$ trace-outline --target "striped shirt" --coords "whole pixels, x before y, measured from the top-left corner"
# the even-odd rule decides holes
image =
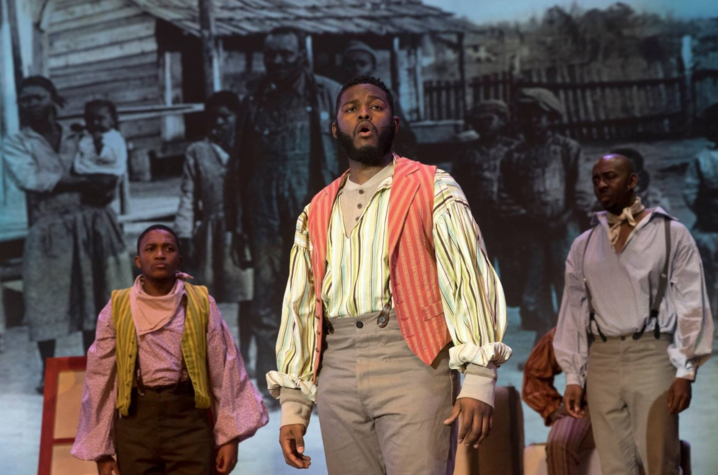
[[[434,181],[433,234],[443,309],[454,346],[450,351],[450,367],[461,370],[469,364],[492,368],[505,362],[511,356],[511,349],[501,342],[506,326],[506,308],[502,287],[486,255],[481,235],[463,192],[452,177],[444,171],[437,170]],[[322,300],[327,318],[349,318],[381,310],[386,303],[391,303],[390,274],[388,252],[388,206],[393,176],[387,176],[378,186],[358,217],[356,224],[350,232],[345,232],[344,217],[341,202],[341,190],[332,210],[327,243],[327,270],[322,286]],[[277,346],[278,371],[270,372],[267,376],[270,389],[275,392],[282,387],[299,389],[313,401],[317,390],[311,379],[315,371],[313,364],[317,319],[313,318],[315,301],[311,257],[312,246],[308,233],[308,205],[299,217],[290,262],[290,275],[284,298],[282,319]]]

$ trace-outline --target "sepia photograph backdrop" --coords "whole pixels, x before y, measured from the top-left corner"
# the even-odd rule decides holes
[[[253,225],[243,229],[247,261],[240,266],[229,257],[234,228],[261,200],[237,211],[234,185],[264,179],[262,173],[288,173],[318,187],[346,169],[329,131],[335,109],[331,92],[360,72],[380,78],[392,89],[401,123],[395,152],[453,173],[467,194],[493,264],[499,272],[509,308],[506,342],[515,353],[499,371],[498,385],[521,389],[523,366],[535,342],[555,325],[563,288],[563,265],[571,240],[590,226],[590,213],[600,209],[593,200],[587,206],[575,198],[581,193],[592,195],[589,171],[597,158],[616,149],[630,155],[639,173],[639,194],[648,206],[661,206],[692,230],[698,222],[718,228],[695,182],[712,179],[695,170],[694,159],[713,145],[704,136],[703,110],[718,102],[718,5],[708,0],[613,1],[521,0],[498,2],[485,0],[0,0],[0,212],[0,468],[1,473],[31,474],[37,470],[43,400],[37,389],[43,371],[37,341],[56,339],[55,356],[84,355],[81,329],[90,333],[111,288],[131,285],[136,238],[145,227],[158,222],[175,227],[181,239],[187,272],[216,297],[258,389],[266,393],[265,373],[275,364],[273,353],[290,250],[272,248]],[[88,101],[109,101],[116,107],[116,129],[125,141],[126,167],[102,203],[97,201],[97,183],[82,196],[82,206],[95,206],[105,214],[83,229],[93,237],[93,250],[82,250],[83,240],[68,231],[76,209],[67,202],[52,212],[53,228],[36,240],[29,231],[47,218],[39,200],[52,190],[27,192],[27,177],[13,172],[10,150],[23,125],[17,91],[24,78],[39,75],[51,80],[63,104],[56,103],[57,118],[68,138],[90,133],[84,116]],[[691,445],[693,474],[714,474],[718,468],[717,442],[718,360],[713,357],[698,374],[691,406],[680,418],[680,436]],[[256,108],[276,96],[263,53],[265,37],[274,29],[295,28],[305,81],[299,94],[309,102],[305,111],[262,115]],[[272,410],[269,425],[240,446],[237,473],[295,473],[284,463],[278,443],[279,411]],[[291,170],[272,170],[261,148],[294,157],[312,154],[315,115],[326,161],[336,156],[337,167],[319,170],[311,164]],[[558,146],[532,150],[521,104],[531,99],[545,110]],[[558,207],[567,218],[560,229],[544,232],[530,224],[546,217],[540,209],[531,221],[514,218],[521,202]],[[520,429],[525,445],[545,442],[548,432],[540,415],[524,404]],[[306,453],[312,456],[311,473],[326,473],[316,415],[308,429]],[[565,167],[555,176],[548,171],[516,169],[518,154],[549,160],[558,156]],[[294,229],[281,208],[260,210],[268,217],[262,232],[283,236]],[[716,316],[717,251],[702,256]],[[66,282],[71,289],[89,274],[90,281],[70,298],[49,293],[42,282]],[[212,124],[221,108],[239,125],[222,136]],[[498,116],[497,137],[486,143],[482,113]],[[276,253],[285,271],[266,277],[263,265]],[[43,305],[59,315],[40,322],[27,316]],[[291,196],[302,209],[308,196]],[[103,260],[114,258],[112,276]],[[555,386],[562,393],[565,382],[559,375]],[[39,246],[25,247],[29,237]]]

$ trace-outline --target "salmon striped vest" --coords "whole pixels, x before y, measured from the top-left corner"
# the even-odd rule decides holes
[[[427,365],[431,365],[438,353],[451,341],[444,315],[439,285],[433,237],[434,178],[436,167],[399,157],[396,161],[389,201],[388,222],[389,229],[388,252],[390,268],[390,286],[401,332],[410,349]],[[316,341],[314,368],[319,368],[322,348],[323,314],[321,291],[326,269],[327,238],[331,213],[336,197],[348,172],[322,190],[312,199],[308,215],[308,228],[312,249],[311,254],[315,287],[315,316],[318,320],[318,337]],[[317,371],[313,374],[316,382]]]
[[[209,316],[209,296],[207,288],[203,286],[194,286],[185,282],[186,302],[185,322],[181,345],[183,358],[195,392],[195,404],[197,408],[210,408],[210,395],[207,368],[207,345],[206,338]],[[127,416],[130,404],[134,372],[138,350],[136,330],[131,314],[129,297],[131,288],[112,292],[112,317],[116,335],[117,395],[116,407],[122,416]]]

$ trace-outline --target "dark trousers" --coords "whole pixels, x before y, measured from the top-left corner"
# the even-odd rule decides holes
[[[557,324],[557,310],[552,297],[552,290],[555,292],[558,306],[560,304],[564,288],[565,276],[565,262],[572,243],[579,233],[577,223],[570,222],[565,230],[550,232],[546,230],[535,230],[531,239],[527,239],[523,245],[520,260],[525,269],[525,284],[521,301],[521,321],[522,329],[537,332],[538,339]]]
[[[179,475],[209,475],[214,473],[214,443],[212,427],[207,409],[195,408],[194,392],[188,389],[174,394],[171,390],[157,391],[146,388],[142,396],[134,388],[128,417],[117,417],[115,427],[115,441],[119,470],[124,475],[145,475],[156,474]]]

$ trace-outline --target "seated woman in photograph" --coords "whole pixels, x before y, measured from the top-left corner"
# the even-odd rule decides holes
[[[205,287],[192,285],[178,278],[178,271],[182,260],[177,236],[171,228],[154,224],[142,232],[138,240],[135,264],[141,272],[133,287],[113,292],[111,299],[99,315],[95,342],[89,351],[79,424],[72,454],[79,459],[97,461],[99,475],[151,473],[207,475],[215,470],[221,474],[230,473],[236,464],[238,443],[250,437],[268,421],[267,411],[260,396],[249,380],[240,354],[214,300]],[[208,411],[211,407],[214,418],[213,426]]]

